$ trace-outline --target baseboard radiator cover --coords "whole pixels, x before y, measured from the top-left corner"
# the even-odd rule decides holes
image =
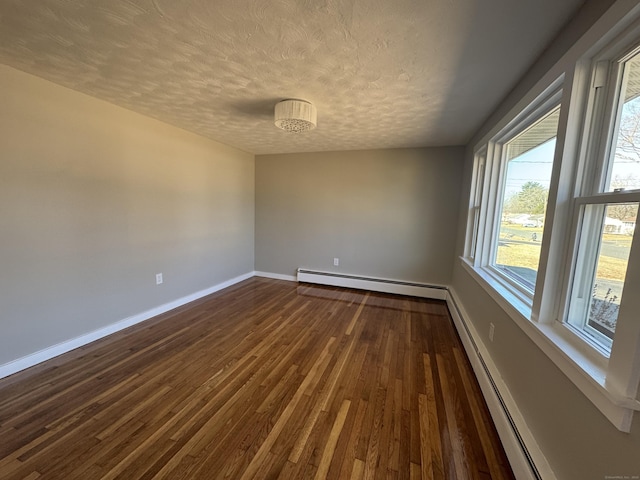
[[[359,289],[386,293],[397,294],[427,298],[445,300],[447,293],[447,287],[438,285],[433,285],[397,280],[369,277],[342,273],[311,270],[300,268],[297,271],[297,278],[298,282]]]

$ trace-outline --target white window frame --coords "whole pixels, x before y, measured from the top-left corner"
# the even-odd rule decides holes
[[[462,265],[467,271],[545,354],[620,431],[629,432],[634,411],[640,411],[640,323],[636,320],[640,307],[640,294],[625,295],[619,313],[619,319],[635,317],[636,321],[618,321],[610,355],[580,335],[565,321],[581,227],[581,209],[588,204],[639,202],[640,191],[611,192],[601,193],[601,187],[607,175],[594,175],[603,171],[603,162],[608,158],[603,152],[609,147],[608,136],[613,126],[603,118],[611,118],[614,106],[611,88],[593,91],[592,87],[616,77],[614,71],[603,72],[602,62],[626,58],[640,43],[640,6],[618,20],[619,24],[605,23],[608,33],[599,32],[574,52],[567,54],[573,64],[573,69],[554,66],[511,111],[511,119],[504,119],[477,145],[469,207],[477,206],[478,181],[477,172],[478,158],[486,155],[480,205],[480,225],[477,232],[474,255],[470,255],[470,237],[468,228]],[[495,211],[498,198],[498,182],[501,178],[496,159],[497,144],[512,127],[530,114],[538,99],[545,98],[566,78],[562,103],[537,284],[533,299],[524,297],[487,267],[489,245],[495,222],[488,213]],[[637,289],[640,284],[640,231],[636,229],[631,248],[625,283]]]
[[[502,210],[502,201],[507,161],[504,146],[510,141],[561,105],[562,93],[562,78],[559,78],[523,110],[484,146],[476,151],[472,181],[473,185],[469,210],[467,243],[464,260],[484,281],[488,282],[524,317],[531,319],[536,288],[531,289],[494,265],[498,242]],[[472,232],[475,216],[479,209],[477,234],[473,243],[474,236]],[[539,267],[545,261],[541,254]],[[554,165],[557,157],[557,145],[554,157]],[[545,232],[550,228],[545,220]]]
[[[579,180],[576,184],[573,205],[572,233],[570,237],[570,250],[565,267],[565,276],[560,305],[560,319],[567,332],[592,348],[591,357],[599,357],[599,363],[604,366],[604,387],[618,398],[636,399],[640,382],[640,326],[637,321],[637,313],[640,309],[640,299],[628,290],[627,285],[640,285],[640,231],[636,230],[633,238],[625,282],[626,296],[623,292],[613,341],[607,342],[596,334],[589,335],[590,328],[582,329],[574,326],[576,319],[569,317],[574,282],[585,274],[584,269],[592,267],[591,261],[586,267],[580,257],[581,236],[586,234],[590,237],[586,242],[597,243],[594,237],[600,235],[599,224],[583,229],[584,209],[590,205],[640,203],[640,190],[620,191],[605,191],[611,173],[618,126],[618,113],[623,101],[620,95],[623,79],[623,63],[640,52],[640,38],[629,34],[633,31],[640,33],[640,21],[608,45],[592,59],[590,71],[590,87],[587,95],[580,156],[583,166]],[[638,410],[637,400],[632,409]]]
[[[471,189],[467,231],[467,239],[465,243],[465,257],[470,259],[474,263],[478,248],[478,244],[480,240],[481,223],[481,219],[483,212],[482,205],[485,175],[485,171],[487,154],[487,150],[485,146],[477,152],[474,157],[474,167],[472,175],[472,191]]]
[[[630,192],[622,197],[618,193],[610,194],[599,194],[575,198],[574,203],[574,216],[577,220],[572,238],[573,254],[570,258],[571,262],[567,264],[566,293],[562,299],[564,323],[572,332],[606,358],[608,358],[613,347],[613,341],[592,327],[588,325],[587,318],[590,300],[590,295],[584,300],[585,304],[576,308],[580,314],[579,318],[570,317],[572,303],[579,301],[574,295],[574,290],[578,289],[584,294],[589,294],[598,258],[602,225],[600,220],[593,222],[592,219],[588,219],[585,210],[588,206],[603,206],[624,203],[640,203],[640,192]],[[576,287],[576,283],[581,283],[580,287]],[[583,247],[587,248],[586,254]]]

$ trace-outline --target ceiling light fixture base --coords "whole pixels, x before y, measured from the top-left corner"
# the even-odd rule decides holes
[[[304,100],[288,99],[279,102],[275,106],[275,125],[279,128],[292,133],[298,133],[311,130],[315,128],[317,124],[317,111],[315,106],[309,102]]]

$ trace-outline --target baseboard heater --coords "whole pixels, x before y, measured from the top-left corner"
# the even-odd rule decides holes
[[[299,268],[297,271],[297,278],[298,282],[344,287],[388,293],[406,295],[427,298],[445,300],[447,293],[446,287],[437,285],[432,285],[389,279],[385,279],[354,275],[342,273],[318,271]]]

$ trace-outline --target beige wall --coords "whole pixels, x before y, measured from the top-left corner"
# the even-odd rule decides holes
[[[230,279],[254,270],[254,158],[253,156],[0,65],[0,365]],[[155,273],[164,273],[164,285],[155,286]]]
[[[294,276],[298,267],[438,284],[449,284],[455,240],[463,150],[458,147],[436,148],[265,155],[256,157],[256,270]],[[340,267],[333,267],[333,257],[340,258]]]

